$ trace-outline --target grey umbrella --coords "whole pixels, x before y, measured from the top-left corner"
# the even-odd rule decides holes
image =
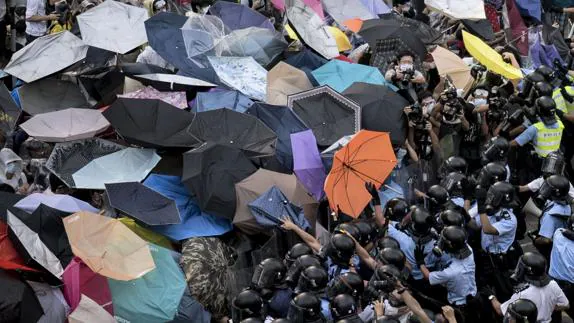
[[[70,108],[89,108],[87,101],[76,84],[51,78],[47,78],[32,83],[26,84],[18,89],[22,109],[31,115],[62,110]]]
[[[287,47],[287,43],[283,40],[281,34],[267,28],[251,27],[249,28],[235,30],[223,39],[218,45],[222,56],[237,56],[241,57],[252,56],[257,62],[263,66],[267,66],[280,56]]]

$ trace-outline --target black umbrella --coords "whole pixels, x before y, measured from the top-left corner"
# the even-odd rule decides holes
[[[316,54],[310,50],[304,50],[288,57],[285,62],[305,72],[310,81],[316,86],[319,85],[313,76],[311,72],[327,63],[329,61]]]
[[[86,91],[93,99],[97,101],[99,106],[107,106],[113,102],[118,94],[123,94],[124,80],[124,75],[115,67],[100,67],[95,69],[87,71],[80,75],[78,78]]]
[[[208,141],[240,149],[249,157],[262,157],[274,155],[277,135],[262,122],[255,117],[238,112],[226,108],[213,110],[197,113],[192,123],[189,127],[188,131],[200,141],[204,142]]]
[[[426,52],[425,44],[423,42],[416,33],[412,30],[410,26],[398,23],[393,21],[382,19],[372,19],[364,22],[358,34],[365,39],[369,43],[373,53],[380,51],[381,41],[393,39],[400,39],[409,50],[420,59],[424,59]]]
[[[85,72],[100,68],[107,67],[115,65],[117,60],[116,53],[95,47],[89,46],[86,56],[84,59],[74,64],[63,71],[62,73],[66,73],[71,72],[77,74],[81,74]]]
[[[56,144],[45,166],[64,183],[69,187],[73,188],[75,185],[72,175],[93,160],[100,157],[119,151],[125,147],[109,141],[100,139],[87,139],[69,142]]]
[[[494,40],[495,36],[492,27],[491,23],[487,19],[475,20],[477,21],[471,20],[466,20],[461,20],[461,21],[467,30],[471,33],[481,38],[486,41]]]
[[[218,85],[194,78],[180,75],[160,73],[156,73],[154,74],[137,74],[139,75],[129,76],[147,86],[151,86],[160,91],[190,91],[195,92],[206,91]]]
[[[17,106],[12,97],[9,91],[3,83],[0,86],[0,107],[1,111],[0,126],[0,130],[2,130],[6,133],[11,133],[19,119],[21,113],[21,109]]]
[[[404,114],[403,109],[410,103],[400,95],[394,92],[385,86],[365,83],[356,82],[342,93],[346,97],[358,103],[361,107],[361,125],[363,129],[384,132],[390,132],[392,143],[395,145],[402,145],[406,137],[406,131]]]
[[[276,171],[280,171],[284,170],[288,173],[293,173],[293,154],[291,144],[291,134],[309,129],[307,127],[292,110],[284,106],[279,106],[260,103],[254,103],[245,113],[256,117],[275,132],[277,136],[277,140],[275,156],[271,158],[264,163],[264,168]]]
[[[32,115],[49,112],[57,111],[69,108],[88,108],[90,107],[80,90],[79,86],[73,83],[50,78],[46,78],[34,82],[23,85],[18,91],[22,108],[24,111]]]
[[[2,291],[0,294],[0,322],[19,322],[23,323],[32,322],[38,322],[44,313],[40,303],[35,294],[34,290],[27,284],[8,272],[0,269],[0,284]]]
[[[184,154],[184,167],[182,180],[186,186],[196,197],[201,210],[214,215],[232,219],[235,213],[236,201],[235,184],[254,173],[257,169],[241,150],[228,146],[219,145],[209,142],[199,147]]]
[[[6,211],[11,207],[17,203],[19,201],[25,197],[24,195],[15,194],[7,192],[4,192],[0,191],[0,221],[6,222]]]
[[[164,74],[174,74],[171,70],[160,67],[156,65],[151,64],[139,63],[123,63],[119,65],[120,71],[126,75],[124,76],[132,77],[137,75],[148,74],[153,74],[157,73]]]
[[[179,212],[174,201],[138,182],[128,182],[124,183],[105,184],[106,190],[110,205],[135,219],[148,225],[160,225],[177,224],[181,222]]]
[[[322,86],[311,90],[288,96],[288,104],[299,117],[313,132],[317,140],[318,146],[328,147],[342,137],[346,135],[354,134],[360,130],[360,106],[356,103],[340,94],[328,86]]]
[[[405,27],[412,31],[423,43],[427,45],[434,44],[439,44],[442,38],[442,34],[428,25],[418,20],[412,19],[399,15],[390,13],[378,15],[383,20],[388,21],[390,27],[392,25]]]
[[[104,116],[124,139],[129,142],[144,147],[159,148],[163,147],[168,148],[189,148],[196,145],[200,142],[185,130],[193,120],[194,114],[175,107],[161,100],[143,99],[119,98],[103,114]]]

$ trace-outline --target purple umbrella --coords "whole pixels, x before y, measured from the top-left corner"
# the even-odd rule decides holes
[[[294,173],[302,184],[313,196],[318,201],[320,201],[323,195],[323,188],[326,175],[317,145],[316,139],[311,129],[291,134],[291,144],[293,153],[294,167]]]

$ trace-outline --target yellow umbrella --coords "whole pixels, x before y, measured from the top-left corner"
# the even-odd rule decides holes
[[[473,79],[470,73],[470,67],[466,65],[462,59],[452,52],[442,47],[438,46],[431,54],[440,76],[444,77],[448,75],[452,80],[456,88],[465,90],[465,92],[469,90],[471,85],[472,85]]]
[[[352,46],[348,38],[343,31],[335,27],[331,26],[327,26],[327,28],[331,34],[335,38],[337,45],[339,53],[345,51],[352,49]],[[293,30],[289,25],[285,25],[285,29],[288,35],[288,37],[294,40],[298,40],[299,38]]]
[[[524,78],[521,70],[505,62],[500,54],[498,53],[492,48],[477,37],[463,30],[463,39],[465,47],[469,53],[483,65],[491,71],[491,72],[499,74],[511,80]]]
[[[142,226],[138,225],[134,219],[126,217],[123,217],[118,219],[121,222],[141,238],[156,245],[162,246],[162,247],[173,250],[173,246],[170,240],[164,236],[148,229]]]

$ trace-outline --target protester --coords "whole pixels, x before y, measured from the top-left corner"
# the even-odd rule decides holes
[[[47,23],[53,21],[58,20],[61,15],[53,13],[47,14],[46,11],[46,2],[38,0],[27,1],[26,10],[26,39],[27,43],[30,43],[39,37],[44,36],[47,32]],[[52,6],[56,4],[56,0],[50,0],[49,3]]]

